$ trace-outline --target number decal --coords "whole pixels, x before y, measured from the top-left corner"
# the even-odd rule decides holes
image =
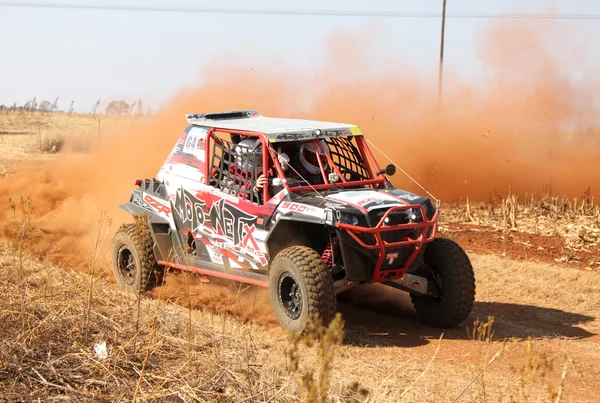
[[[286,209],[294,211],[301,212],[305,211],[307,208],[307,206],[300,204],[288,202],[284,202],[281,207],[282,209]]]

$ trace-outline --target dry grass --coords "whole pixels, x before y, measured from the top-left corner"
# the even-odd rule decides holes
[[[22,113],[0,113],[0,159],[5,161],[7,167],[12,163],[26,156],[30,158],[36,154],[52,154],[60,151],[68,143],[71,151],[87,151],[102,138],[102,133],[118,125],[129,124],[144,117],[93,115],[70,114],[58,113],[24,112]]]
[[[566,312],[593,316],[593,321],[587,322],[586,326],[593,326],[593,330],[600,330],[600,272],[596,271],[592,272],[568,269],[562,266],[554,266],[530,262],[518,262],[489,255],[479,255],[472,258],[476,270],[478,302],[490,301],[508,303],[518,303],[522,305],[560,309]],[[533,321],[533,326],[538,325],[537,321]],[[555,317],[559,322],[561,317]]]
[[[53,145],[60,147],[71,134],[87,131],[91,131],[97,124],[99,118],[89,115],[73,115],[49,113],[17,113],[13,114],[0,114],[0,134],[4,142],[9,142],[21,152],[46,151],[50,151]]]
[[[221,399],[236,401],[256,395],[261,398],[272,396],[277,390],[275,380],[286,378],[284,360],[266,360],[265,354],[274,349],[282,355],[286,343],[271,336],[265,340],[252,324],[240,324],[234,318],[218,317],[200,312],[193,312],[193,339],[188,338],[188,317],[181,307],[156,300],[142,299],[138,307],[137,299],[115,292],[112,286],[101,280],[93,282],[93,303],[86,319],[86,304],[89,294],[89,277],[36,262],[27,262],[27,281],[23,285],[15,280],[9,257],[11,253],[3,246],[0,267],[3,280],[0,287],[4,300],[0,315],[3,326],[0,354],[0,383],[4,391],[11,391],[4,397],[12,401],[38,399],[46,400],[69,396],[73,398],[131,401],[135,394],[139,400],[162,398],[189,401],[213,401]],[[24,288],[27,323],[23,329],[20,319],[20,287]],[[106,342],[108,357],[103,359],[94,352],[94,345]]]
[[[580,198],[573,198],[561,197],[547,194],[540,198],[530,194],[520,195],[515,194],[509,191],[505,199],[498,195],[495,199],[486,203],[470,203],[468,198],[465,203],[452,204],[445,206],[442,216],[443,223],[457,223],[472,224],[501,231],[517,231],[539,235],[556,236],[564,238],[566,242],[566,247],[575,250],[587,250],[600,244],[600,208],[588,188]]]

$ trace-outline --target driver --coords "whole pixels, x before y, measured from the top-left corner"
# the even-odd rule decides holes
[[[243,184],[241,187],[240,197],[249,198],[245,193],[250,189],[250,185],[253,180],[253,176],[257,176],[251,189],[253,195],[253,199],[258,200],[262,205],[262,190],[267,182],[267,177],[262,167],[262,148],[260,140],[247,138],[240,141],[236,146],[235,151],[236,155],[235,162],[236,169],[239,169],[238,173],[242,178]],[[278,159],[283,171],[286,172],[289,166],[290,157],[285,153],[279,152]],[[266,169],[267,176],[272,173],[272,169]],[[255,175],[252,174],[254,171]]]
[[[323,181],[316,153],[318,151],[326,176],[331,170],[327,158],[323,149],[329,151],[329,147],[323,140],[319,140],[322,147],[316,150],[313,141],[303,143],[298,152],[296,158],[298,163],[294,164],[293,172],[289,172],[295,177],[298,172],[301,176],[299,179],[305,179],[310,185],[322,184]],[[284,173],[288,173],[288,169],[290,161],[290,157],[279,149],[278,158]],[[263,188],[267,180],[265,176],[261,174],[257,179],[253,191],[258,193]]]
[[[312,141],[302,144],[298,157],[300,164],[300,173],[311,185],[322,184],[323,180],[317,156],[317,152],[318,152],[326,177],[331,170],[325,152],[329,152],[329,148],[326,142],[322,140],[319,140],[321,147],[315,147],[315,143]]]
[[[257,193],[256,183],[253,187],[252,183],[258,174],[261,176],[255,180],[262,183],[261,178],[264,178],[262,163],[262,146],[259,139],[246,138],[238,142],[234,149],[235,155],[234,160],[230,170],[230,176],[227,187],[231,188],[235,182],[239,187],[239,192],[238,196],[245,199],[256,200],[261,200],[261,195]],[[255,195],[250,195],[252,191]],[[265,185],[263,183],[261,188]]]

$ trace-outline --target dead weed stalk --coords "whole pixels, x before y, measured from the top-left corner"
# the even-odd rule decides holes
[[[290,345],[287,351],[287,355],[289,362],[289,367],[292,372],[296,373],[300,371],[301,359],[300,349],[301,345],[308,347],[316,346],[317,357],[318,361],[318,370],[316,371],[310,366],[302,372],[298,383],[299,389],[299,396],[304,396],[304,401],[312,403],[322,403],[326,401],[328,392],[330,387],[330,374],[333,363],[335,347],[343,341],[344,331],[344,323],[340,314],[338,312],[334,318],[328,326],[324,326],[319,320],[314,321],[310,321],[307,325],[305,332],[290,336]]]
[[[91,266],[89,290],[86,309],[84,313],[84,318],[85,340],[87,343],[89,334],[89,318],[91,310],[93,297],[93,286],[96,273],[95,273],[98,257],[102,249],[110,230],[112,223],[112,218],[107,216],[106,211],[102,211],[98,223],[98,227],[95,238],[93,256]]]
[[[11,235],[13,246],[15,253],[13,260],[13,266],[16,271],[16,277],[19,291],[20,311],[21,332],[20,337],[25,334],[28,327],[28,319],[25,298],[27,291],[27,278],[28,274],[24,263],[25,249],[24,245],[27,234],[32,228],[30,225],[30,219],[33,209],[33,205],[31,197],[26,197],[20,196],[20,222],[16,222],[17,210],[17,206],[15,200],[9,199],[9,204],[13,214],[14,223],[13,230]]]

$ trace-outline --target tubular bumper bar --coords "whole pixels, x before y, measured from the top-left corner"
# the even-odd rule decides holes
[[[425,243],[430,242],[435,238],[437,231],[437,220],[439,214],[437,210],[429,221],[423,206],[419,205],[410,205],[391,207],[381,218],[376,226],[371,228],[336,222],[335,226],[340,229],[346,230],[349,235],[363,248],[370,250],[379,250],[378,259],[372,277],[371,282],[378,282],[401,278],[413,263]],[[388,249],[405,246],[415,245],[414,249],[402,268],[380,271],[387,251]],[[420,222],[392,225],[386,225],[385,221],[392,212],[399,211],[408,210],[411,209],[420,209],[424,220]],[[400,231],[421,228],[418,238],[404,237],[402,241],[388,243],[382,239],[381,234],[385,232],[396,231]],[[356,233],[373,235],[375,240],[375,244],[369,244],[362,241]],[[432,228],[431,233],[427,237],[430,228]]]

